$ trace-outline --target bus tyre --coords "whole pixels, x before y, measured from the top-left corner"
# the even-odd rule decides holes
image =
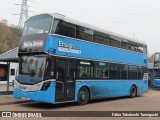
[[[89,99],[89,92],[87,88],[86,87],[82,87],[79,92],[78,95],[78,104],[81,105],[86,105],[84,104],[88,103]]]
[[[132,85],[131,89],[130,90],[130,97],[132,98],[136,97],[137,93],[137,89],[135,85]]]

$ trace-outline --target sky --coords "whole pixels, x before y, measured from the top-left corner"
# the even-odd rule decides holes
[[[125,36],[138,39],[148,44],[148,51],[149,55],[150,55],[156,52],[160,52],[160,0],[28,0],[29,17],[30,16],[32,16],[36,14],[49,12],[52,13],[59,13],[71,18],[105,29]],[[12,15],[15,14],[19,14],[20,12],[21,6],[14,5],[17,4],[21,4],[22,0],[1,0],[0,7],[0,20],[4,19],[8,20],[8,24],[18,25],[19,17],[18,15]]]

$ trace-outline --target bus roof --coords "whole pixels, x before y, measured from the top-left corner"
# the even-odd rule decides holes
[[[125,40],[128,40],[132,42],[138,43],[144,45],[148,45],[146,43],[140,40],[135,39],[128,37],[115,33],[108,30],[99,28],[100,27],[95,27],[95,26],[84,23],[77,20],[72,19],[68,17],[67,17],[64,15],[57,13],[41,13],[43,14],[39,14],[37,15],[47,14],[53,17],[54,18],[60,19],[69,23],[77,25],[88,28],[93,30],[107,34],[112,35],[116,37],[119,37]]]

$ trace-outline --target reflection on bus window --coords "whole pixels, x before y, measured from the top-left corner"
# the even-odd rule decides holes
[[[137,70],[138,72],[137,66],[129,66],[128,71],[128,79],[137,79],[138,75],[136,74],[138,74]]]
[[[25,24],[24,28],[23,35],[31,35],[36,34],[49,33],[50,28],[52,21],[53,18],[51,16],[45,15],[40,15],[42,16],[38,16],[30,18]]]
[[[26,74],[33,75],[37,77],[42,77],[43,75],[44,69],[45,71],[46,60],[46,56],[42,55],[43,56],[39,55],[34,55],[36,56],[23,56],[21,57],[21,61],[22,67],[21,74]]]
[[[80,39],[89,41],[93,41],[93,30],[86,28],[78,26],[77,27],[76,31],[77,29],[76,33],[77,31],[76,35],[77,33],[77,38]]]
[[[120,64],[112,63],[110,63],[109,66],[109,78],[112,79],[120,79],[120,66],[121,68]]]
[[[80,61],[78,67],[78,75],[77,73],[78,76],[77,77],[81,79],[86,79],[93,78],[93,67],[91,62],[87,61]]]
[[[52,29],[52,33],[53,33],[66,36],[75,38],[75,34],[76,36],[75,31],[75,25],[73,25],[69,23],[58,20],[54,20],[53,28]]]
[[[102,79],[106,78],[104,79],[108,78],[108,63],[102,62],[94,62],[95,66],[94,64],[95,68],[94,66],[94,78],[101,79]]]

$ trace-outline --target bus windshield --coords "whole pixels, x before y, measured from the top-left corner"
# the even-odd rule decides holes
[[[32,76],[42,78],[43,76],[43,74],[45,69],[46,63],[46,55],[35,55],[31,56],[22,56],[21,59],[21,68],[22,68],[20,72],[21,72],[21,74],[31,75]]]
[[[24,28],[23,35],[31,35],[36,34],[49,33],[50,28],[52,23],[52,19],[53,19],[51,16],[47,15],[38,15],[40,16],[31,17],[25,24]]]
[[[156,79],[160,79],[160,69],[156,69],[158,70],[155,70],[154,77]]]

